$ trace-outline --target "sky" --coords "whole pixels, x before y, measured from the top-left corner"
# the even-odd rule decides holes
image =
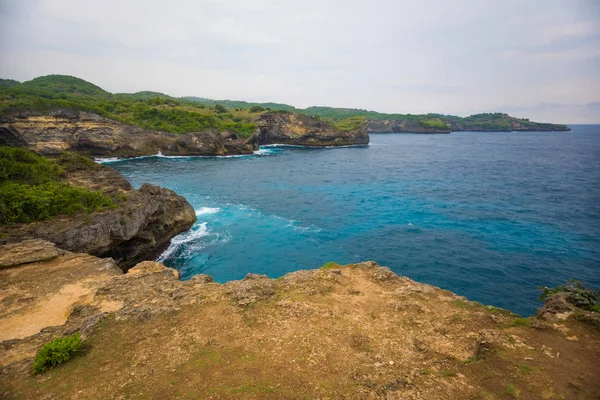
[[[539,121],[562,123],[600,123],[600,0],[369,0],[225,0],[118,1],[44,0],[0,0],[0,77],[25,81],[46,74],[63,74],[81,77],[111,92],[159,91],[171,95],[286,103],[299,107],[322,105],[414,114],[432,112],[465,116],[481,112],[502,112]]]

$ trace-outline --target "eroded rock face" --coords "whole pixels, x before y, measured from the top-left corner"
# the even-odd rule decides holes
[[[67,179],[71,184],[103,192],[119,199],[118,208],[90,214],[85,213],[27,224],[17,224],[0,227],[0,243],[12,243],[26,239],[37,238],[47,240],[57,244],[60,248],[76,252],[82,252],[101,257],[112,257],[125,270],[141,261],[155,259],[169,244],[171,238],[191,227],[196,220],[194,209],[183,197],[168,189],[146,184],[136,190],[117,172],[105,166],[98,166],[93,170],[78,171],[68,174]],[[4,264],[11,264],[10,260],[0,261]]]
[[[364,126],[356,130],[348,131],[341,131],[335,128],[329,123],[317,118],[302,114],[264,113],[253,120],[258,129],[258,140],[261,145],[276,144],[301,145],[304,146],[328,146],[361,145],[368,144],[370,139]]]
[[[83,155],[119,157],[146,156],[156,154],[160,151],[165,155],[211,155],[250,154],[259,147],[254,137],[242,138],[231,132],[219,133],[216,129],[186,134],[177,134],[143,129],[108,119],[92,113],[70,110],[59,110],[42,114],[34,112],[26,112],[0,118],[0,144],[15,146],[26,147],[40,154],[56,154],[64,150],[73,151]]]

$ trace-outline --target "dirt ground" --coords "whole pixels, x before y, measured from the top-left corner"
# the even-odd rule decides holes
[[[600,331],[570,315],[548,321],[535,318],[520,318],[507,311],[481,305],[440,289],[400,277],[372,262],[344,266],[330,265],[318,270],[294,272],[276,280],[254,275],[225,285],[213,283],[205,276],[181,283],[174,272],[156,263],[148,263],[122,276],[104,272],[103,278],[92,285],[79,282],[94,276],[91,272],[77,276],[71,281],[57,280],[55,290],[43,290],[33,304],[61,293],[73,301],[63,324],[41,328],[39,323],[25,334],[5,322],[29,309],[17,307],[0,315],[0,330],[7,339],[0,345],[0,398],[14,399],[425,399],[600,399]],[[71,361],[39,375],[31,375],[31,361],[37,348],[47,341],[75,330],[83,331],[84,345]],[[36,269],[46,277],[46,289],[61,257],[56,259],[0,271],[3,294],[27,286],[16,277],[18,268]],[[78,291],[63,291],[65,285],[75,285]],[[62,323],[48,317],[42,325]]]

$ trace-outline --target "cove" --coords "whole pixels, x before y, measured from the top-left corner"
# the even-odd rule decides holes
[[[439,286],[482,303],[506,308],[523,315],[533,314],[537,305],[537,286],[554,286],[574,277],[594,287],[600,287],[600,126],[572,126],[572,132],[457,132],[447,135],[371,134],[370,146],[320,149],[275,146],[263,147],[253,155],[229,157],[147,157],[109,162],[136,187],[148,182],[172,189],[192,203],[199,219],[192,229],[174,238],[159,260],[180,270],[183,280],[201,272],[220,282],[243,278],[249,272],[276,277],[295,270],[317,268],[331,260],[343,264],[372,260],[414,280]]]

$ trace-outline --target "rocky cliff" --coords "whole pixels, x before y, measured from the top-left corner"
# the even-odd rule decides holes
[[[115,121],[87,112],[71,110],[57,110],[44,113],[32,112],[22,112],[0,117],[0,145],[25,145],[40,154],[55,154],[65,150],[73,151],[83,155],[119,157],[131,157],[153,155],[160,151],[165,155],[211,155],[250,154],[259,147],[254,137],[243,138],[231,132],[220,132],[213,128],[202,132],[179,134],[147,130]]]
[[[244,280],[220,284],[203,274],[181,283],[176,271],[154,262],[142,262],[123,274],[112,260],[64,251],[47,242],[36,240],[0,247],[0,396],[7,398],[135,398],[351,399],[593,399],[600,392],[600,334],[589,323],[598,323],[597,313],[583,311],[557,297],[549,298],[539,317],[521,318],[507,311],[475,303],[447,291],[396,275],[371,261],[344,266],[328,264],[319,270],[296,271],[276,280],[250,273]],[[84,339],[84,348],[65,364],[37,376],[31,376],[32,357],[45,342],[79,330]]]
[[[370,140],[366,129],[364,125],[354,130],[344,131],[337,129],[328,122],[321,119],[304,114],[290,113],[263,113],[252,121],[257,125],[257,131],[258,141],[261,145],[274,144],[285,144],[292,145],[313,146],[317,147],[322,146],[363,145],[368,144]]]
[[[369,133],[450,133],[451,129],[449,125],[446,127],[433,127],[425,125],[416,120],[393,120],[391,119],[379,120],[367,119],[366,127]]]
[[[153,259],[168,246],[172,237],[190,228],[196,220],[195,212],[187,200],[170,190],[147,184],[136,190],[117,172],[107,167],[91,163],[67,172],[65,178],[68,183],[84,188],[103,192],[117,201],[117,208],[89,214],[85,213],[26,224],[22,223],[0,226],[0,243],[8,243],[30,238],[40,238],[48,240],[69,251],[82,252],[103,257],[113,257],[124,270],[140,261]]]

